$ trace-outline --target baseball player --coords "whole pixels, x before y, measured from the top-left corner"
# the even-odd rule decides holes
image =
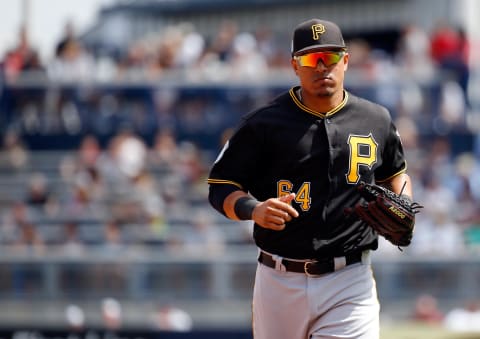
[[[210,204],[217,210],[232,220],[254,220],[253,236],[259,251],[253,298],[253,330],[255,339],[284,339],[337,338],[374,339],[379,337],[379,306],[375,283],[370,264],[370,251],[377,249],[379,236],[363,221],[346,216],[345,209],[357,205],[361,199],[355,188],[359,182],[380,183],[394,192],[412,196],[411,180],[406,173],[406,164],[399,135],[386,108],[356,96],[344,89],[344,75],[348,66],[349,55],[340,28],[334,23],[316,18],[297,25],[293,33],[291,65],[299,80],[299,85],[280,95],[270,103],[246,115],[224,147],[213,165],[208,179]]]

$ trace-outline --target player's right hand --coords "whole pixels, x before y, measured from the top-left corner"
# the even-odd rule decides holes
[[[253,211],[252,218],[255,223],[265,228],[280,231],[284,229],[286,225],[286,223],[299,216],[299,213],[292,207],[290,203],[295,197],[294,192],[279,198],[271,198],[258,204]]]

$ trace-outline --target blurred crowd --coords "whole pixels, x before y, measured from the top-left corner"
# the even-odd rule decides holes
[[[198,33],[192,24],[182,23],[165,27],[162,31],[148,34],[131,42],[122,50],[111,50],[97,46],[89,46],[83,42],[71,22],[66,23],[63,34],[48,60],[42,60],[25,27],[21,27],[18,34],[18,41],[2,58],[2,67],[7,81],[14,81],[29,72],[40,74],[53,81],[66,82],[141,80],[159,80],[171,70],[184,71],[182,76],[191,81],[246,79],[250,81],[261,81],[269,74],[290,68],[289,34],[285,32],[274,32],[266,26],[257,27],[248,32],[240,30],[236,22],[225,19],[212,37]],[[385,52],[374,47],[371,42],[361,38],[353,38],[347,41],[351,54],[351,71],[371,81],[396,75],[423,82],[431,81],[437,77],[439,71],[457,83],[465,91],[469,81],[470,67],[471,42],[463,30],[445,21],[438,21],[437,26],[428,31],[414,24],[401,28],[395,50]]]
[[[5,180],[14,180],[22,185],[13,187],[2,198],[0,233],[0,242],[8,253],[44,253],[49,250],[66,255],[82,255],[96,247],[103,253],[118,254],[130,249],[146,248],[153,246],[175,252],[179,247],[183,253],[216,253],[223,250],[226,238],[221,229],[225,222],[206,206],[207,194],[206,176],[211,159],[206,159],[199,148],[188,142],[178,143],[173,134],[168,130],[160,131],[151,147],[129,130],[122,130],[103,149],[94,135],[85,135],[77,151],[54,152],[50,157],[35,160],[34,152],[30,152],[15,135],[8,134],[2,154],[2,175]],[[239,238],[230,240],[248,244],[247,229],[244,235],[238,232]]]
[[[261,80],[269,68],[277,69],[286,67],[289,61],[288,48],[280,47],[287,45],[277,43],[274,34],[266,29],[259,29],[254,33],[240,32],[235,22],[225,21],[217,31],[217,36],[207,37],[197,33],[192,25],[186,23],[167,27],[163,31],[148,35],[132,42],[122,51],[105,52],[100,48],[90,48],[83,43],[70,22],[65,25],[64,34],[57,43],[52,57],[47,60],[40,60],[39,54],[30,40],[27,31],[24,27],[20,28],[18,42],[3,58],[2,66],[7,80],[13,82],[25,75],[43,76],[52,81],[66,82],[158,80],[169,71],[176,70],[186,71],[181,75],[190,80],[244,79]]]
[[[415,302],[411,320],[423,324],[438,326],[442,326],[453,333],[465,333],[469,334],[480,333],[480,302],[477,300],[469,300],[460,305],[456,305],[446,310],[442,310],[437,299],[432,294],[423,294],[418,296]]]
[[[76,304],[70,304],[65,307],[64,314],[67,327],[73,334],[78,333],[87,332],[87,336],[94,337],[98,337],[102,335],[95,333],[95,328],[107,331],[112,336],[116,336],[118,331],[125,327],[125,314],[124,307],[119,299],[110,297],[106,297],[101,299],[98,303],[96,312],[93,310],[86,310]],[[147,326],[151,329],[156,331],[183,332],[188,332],[192,330],[193,326],[193,320],[190,314],[181,308],[168,303],[156,305],[148,312],[143,316],[146,318]],[[101,321],[91,321],[94,314],[97,313]]]
[[[440,136],[433,139],[426,143],[418,142],[416,131],[412,126],[405,126],[400,122],[399,129],[404,141],[407,157],[408,170],[413,180],[415,199],[420,201],[425,207],[417,217],[414,239],[406,252],[416,255],[446,258],[461,257],[467,254],[479,255],[480,247],[480,181],[477,172],[480,168],[480,159],[478,153],[465,151],[457,154],[453,152],[448,138]],[[400,254],[395,250],[393,254]],[[390,245],[389,250],[393,250]]]
[[[147,144],[130,130],[122,130],[103,147],[94,135],[86,135],[75,151],[54,152],[48,156],[29,151],[13,132],[6,135],[1,154],[2,164],[0,169],[4,191],[1,197],[0,243],[3,249],[40,253],[50,249],[61,250],[63,254],[81,254],[98,244],[103,252],[122,253],[125,249],[153,247],[186,253],[222,253],[228,244],[251,244],[250,224],[235,225],[213,211],[207,203],[207,186],[205,182],[213,158],[211,153],[205,153],[193,143],[177,140],[174,133],[168,130],[159,131],[152,145]],[[414,240],[406,253],[447,257],[461,256],[470,253],[480,253],[480,179],[477,174],[480,168],[478,153],[468,152],[453,154],[447,138],[439,137],[421,145],[416,131],[399,124],[400,133],[404,136],[404,144],[410,173],[414,181],[415,196],[425,207],[418,216]],[[388,246],[390,253],[400,253],[394,246]]]
[[[197,143],[180,140],[173,130],[158,129],[152,144],[148,144],[133,130],[122,128],[103,146],[95,135],[86,135],[78,148],[51,160],[46,169],[35,168],[35,154],[23,143],[20,135],[11,130],[4,133],[2,148],[2,177],[19,179],[16,189],[20,195],[15,198],[4,197],[1,211],[0,242],[22,250],[43,251],[51,244],[67,252],[83,251],[90,245],[101,244],[104,250],[115,251],[126,246],[162,246],[174,250],[179,247],[201,253],[223,251],[227,243],[251,244],[248,224],[236,234],[226,235],[230,230],[225,219],[216,215],[206,203],[206,176],[212,160]],[[390,54],[373,48],[366,40],[354,39],[347,42],[351,56],[348,76],[353,80],[378,86],[377,99],[395,112],[394,117],[404,142],[410,174],[414,180],[415,196],[426,207],[419,215],[413,245],[405,251],[414,254],[455,256],[478,251],[480,247],[480,178],[477,174],[480,168],[480,139],[469,123],[468,114],[470,107],[468,90],[471,68],[469,63],[470,43],[462,31],[442,21],[431,33],[413,25],[403,28],[396,52]],[[96,54],[83,45],[72,26],[68,24],[51,60],[41,60],[25,29],[20,30],[18,43],[3,58],[1,65],[7,83],[11,83],[34,71],[53,81],[68,82],[160,79],[171,70],[182,71],[189,80],[204,79],[211,80],[236,79],[263,80],[269,71],[289,70],[288,37],[280,37],[263,28],[250,32],[240,32],[235,22],[225,21],[217,36],[207,37],[198,34],[191,25],[181,24],[135,41],[120,55]],[[466,131],[474,135],[474,146],[462,152],[453,151],[449,134],[453,131]],[[419,88],[433,81],[440,83],[438,102],[426,102]],[[398,99],[393,100],[387,90],[392,78],[407,84],[396,95]],[[428,118],[436,134],[427,138],[423,134]],[[436,115],[430,116],[423,112],[426,107]],[[194,111],[199,107],[194,104],[187,110]]]

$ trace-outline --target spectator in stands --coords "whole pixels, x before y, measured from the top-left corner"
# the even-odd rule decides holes
[[[13,203],[5,208],[1,215],[0,226],[0,238],[1,250],[10,255],[16,255],[30,257],[35,257],[43,255],[47,248],[43,236],[39,230],[38,225],[34,224],[35,215],[24,202],[20,201]],[[36,289],[40,285],[41,275],[36,264],[21,261],[12,263],[10,267],[12,282],[11,280],[12,292],[22,296],[31,291]]]
[[[92,288],[114,294],[124,292],[127,287],[127,277],[130,271],[128,269],[129,265],[121,259],[126,258],[129,252],[130,239],[125,236],[124,229],[127,225],[123,224],[117,219],[105,217],[104,221],[99,224],[90,224],[93,232],[97,231],[100,226],[100,232],[95,240],[94,247],[90,246],[88,249],[90,253],[94,253],[99,258],[103,258],[108,261],[97,261],[93,262],[90,268],[91,275],[90,276]]]
[[[281,48],[281,41],[283,41],[283,37],[277,41],[276,33],[273,32],[271,27],[266,24],[256,28],[253,34],[256,40],[258,50],[266,61],[268,67],[275,70],[284,69],[288,70],[290,66],[288,62],[290,58],[289,51]]]
[[[423,201],[429,201],[425,206],[423,215],[418,217],[417,224],[415,231],[415,238],[412,242],[410,250],[414,253],[427,255],[432,254],[452,257],[464,253],[466,249],[462,226],[454,219],[456,206],[456,199],[452,191],[442,185],[438,177],[431,173],[427,181],[423,192],[421,192]]]
[[[419,133],[418,128],[414,121],[411,117],[407,116],[401,116],[395,120],[395,124],[399,132],[402,137],[402,143],[404,148],[407,152],[414,151],[418,150],[419,146]]]
[[[451,177],[453,170],[453,153],[451,144],[447,136],[439,136],[437,137],[433,137],[427,141],[429,143],[422,146],[427,150],[426,154],[427,156],[426,163],[430,165],[425,168],[421,178],[427,180],[424,186],[428,188],[428,182],[430,177],[436,177],[440,185]],[[429,201],[428,199],[423,201]]]
[[[173,25],[166,28],[160,38],[160,44],[158,54],[158,61],[162,70],[170,70],[186,68],[192,68],[196,63],[203,52],[205,45],[204,37],[194,31],[194,27],[185,23],[183,24]]]
[[[104,240],[102,246],[102,251],[107,253],[114,254],[121,254],[128,244],[128,240],[124,238],[123,232],[122,231],[122,227],[118,221],[113,219],[108,219],[105,223],[103,227],[104,235]]]
[[[192,254],[204,255],[219,254],[223,253],[225,249],[225,242],[224,235],[213,221],[214,219],[212,215],[203,210],[191,213],[190,222],[191,229],[186,232],[184,236],[182,250]]]
[[[13,202],[8,211],[6,215],[6,219],[4,219],[3,223],[18,225],[29,223],[33,218],[31,212],[26,204],[22,202]]]
[[[25,257],[41,257],[46,252],[46,246],[43,237],[40,233],[37,225],[27,221],[27,222],[18,223],[16,236],[10,246],[7,246],[9,254],[16,254]],[[19,295],[28,296],[32,291],[36,290],[41,283],[41,274],[36,263],[26,262],[17,262],[11,265],[13,290]]]
[[[60,57],[65,53],[69,42],[77,39],[73,22],[71,20],[67,20],[64,25],[63,32],[63,33],[55,48],[55,56]]]
[[[455,27],[445,20],[440,20],[431,33],[430,40],[430,46],[431,56],[436,65],[441,72],[441,76],[446,80],[452,80],[459,84],[466,102],[468,98],[468,86],[470,75],[469,61],[470,45],[468,38],[463,29]]]
[[[47,204],[51,193],[48,184],[48,179],[45,174],[40,172],[36,172],[31,176],[27,185],[27,190],[26,194],[25,201],[28,205],[40,208]]]
[[[205,50],[206,44],[204,36],[197,32],[194,26],[190,24],[184,23],[180,25],[180,29],[182,33],[182,37],[179,49],[177,53],[177,60],[175,66],[181,68],[192,69],[196,67],[199,61]]]
[[[30,177],[26,185],[26,192],[23,200],[34,213],[35,211],[36,220],[55,220],[60,214],[61,207],[58,198],[57,192],[54,191],[51,182],[52,178],[44,173],[42,172],[33,172]]]
[[[133,223],[143,223],[148,225],[159,218],[163,218],[164,212],[164,202],[160,194],[158,184],[156,179],[147,167],[148,147],[144,141],[133,133],[129,131],[125,131],[117,136],[117,148],[114,155],[114,165],[118,167],[123,178],[119,178],[119,182],[123,187],[117,187],[117,193],[121,201],[130,207],[129,213],[123,213],[122,221]],[[109,173],[103,172],[107,175]]]
[[[18,225],[19,231],[17,238],[13,241],[13,250],[20,253],[24,253],[36,255],[40,255],[44,253],[46,249],[45,244],[43,237],[39,231],[37,225],[30,222],[23,222]]]
[[[201,149],[195,144],[192,142],[184,141],[179,144],[179,152],[180,156],[176,167],[185,183],[194,190],[199,185],[203,187],[202,183],[206,179],[208,168],[202,156]]]
[[[447,312],[445,316],[444,323],[445,328],[453,332],[457,333],[461,332],[466,333],[480,333],[480,302],[476,300],[466,302],[465,306],[459,307],[454,308]]]
[[[122,328],[123,322],[123,318],[122,305],[118,300],[114,298],[109,297],[101,300],[101,313],[104,327],[108,330],[118,330]]]
[[[374,81],[377,77],[378,72],[377,69],[377,63],[375,59],[372,54],[372,48],[369,42],[365,39],[357,38],[359,39],[354,39],[348,42],[348,46],[349,52],[351,56],[349,59],[349,71],[352,76],[357,79],[361,79],[367,81]]]
[[[430,40],[430,49],[431,57],[438,66],[443,67],[448,67],[450,64],[459,62],[459,53],[463,53],[461,38],[458,31],[449,23],[445,20],[441,20],[436,23],[436,25],[431,33]]]
[[[123,175],[130,180],[133,180],[141,175],[145,171],[145,167],[147,154],[147,147],[144,141],[132,131],[128,128],[122,130],[115,136],[116,150],[114,161]]]
[[[468,250],[476,251],[480,242],[479,232],[480,228],[480,182],[478,175],[480,164],[470,152],[464,152],[454,158],[455,172],[450,179],[446,181],[442,184],[452,191],[456,199],[456,203],[453,216],[464,235],[464,242]]]
[[[47,71],[50,79],[57,82],[89,82],[95,79],[95,62],[92,55],[85,49],[81,41],[75,38],[72,38],[65,40],[62,46],[59,50],[59,54],[55,56],[53,60],[47,65]]]
[[[24,225],[30,225],[35,218],[35,215],[29,207],[22,201],[14,201],[6,207],[2,214],[1,226],[0,233],[1,240],[4,245],[11,246],[17,244],[22,244],[23,240],[23,233],[22,235]],[[26,231],[28,227],[24,230]]]
[[[217,80],[225,80],[228,76],[229,64],[234,53],[234,41],[238,31],[238,27],[235,21],[225,20],[221,24],[217,31],[217,34],[207,39],[206,47],[199,61],[200,73],[200,79]]]
[[[101,146],[96,136],[91,134],[86,134],[82,139],[79,146],[78,151],[78,156],[79,166],[87,168],[93,168],[97,166],[97,161],[101,155],[102,151]]]
[[[64,199],[61,203],[63,207],[62,210],[64,217],[74,218],[78,220],[102,220],[108,213],[106,207],[103,203],[103,196],[98,196],[98,191],[103,189],[102,182],[97,182],[98,178],[97,171],[86,170],[88,171],[75,173],[74,181],[68,184]],[[99,189],[96,188],[100,185]]]
[[[65,309],[65,316],[68,328],[72,331],[74,332],[81,331],[85,330],[86,320],[85,313],[82,308],[74,304],[69,304]]]
[[[24,62],[21,73],[20,72],[19,77],[28,81],[35,81],[39,82],[47,80],[47,74],[46,69],[43,63],[37,50],[33,50],[27,57]]]
[[[208,53],[212,53],[218,57],[221,62],[229,62],[233,54],[234,44],[234,40],[238,33],[238,26],[236,22],[231,20],[224,20],[216,31],[217,35],[212,38],[209,42],[208,47]]]
[[[155,55],[156,59],[154,64],[157,68],[157,73],[160,75],[162,72],[174,69],[176,65],[177,54],[179,50],[182,43],[182,35],[180,31],[175,27],[168,27],[166,31],[159,43],[159,45]]]
[[[31,46],[28,36],[27,28],[24,26],[20,26],[17,45],[12,49],[8,51],[2,63],[3,71],[7,81],[16,81],[23,71],[43,71],[44,68],[39,58],[38,52]]]
[[[259,49],[255,36],[249,33],[241,33],[234,38],[233,45],[233,50],[230,62],[229,61],[230,71],[230,79],[245,79],[251,81],[262,81],[267,74],[268,66],[266,59]]]
[[[433,296],[429,294],[422,294],[417,298],[415,302],[415,306],[413,316],[414,321],[426,324],[433,325],[437,325],[442,323],[444,317],[443,312],[439,309],[438,304],[438,300]]]
[[[430,53],[430,37],[427,31],[415,24],[409,24],[403,27],[395,55],[395,59],[401,70],[420,83],[426,83],[432,80],[435,74],[434,65]]]
[[[178,162],[180,156],[177,141],[173,129],[162,129],[157,132],[155,136],[153,145],[151,149],[151,156],[149,159],[150,164],[157,168],[161,168],[170,171],[174,170],[175,166]]]
[[[3,158],[2,162],[2,166],[6,166],[6,169],[14,173],[18,173],[26,170],[27,165],[28,166],[30,158],[30,153],[20,136],[16,131],[12,129],[8,129],[5,133],[3,137],[3,144],[1,149],[2,153],[1,157]]]
[[[453,257],[461,255],[466,252],[465,239],[463,233],[464,229],[454,218],[454,216],[448,214],[443,210],[442,209],[435,211],[433,216],[434,228],[432,231],[433,236],[431,240],[431,247],[430,254],[441,255],[444,257]]]
[[[73,257],[81,255],[85,253],[86,247],[84,242],[79,232],[79,225],[77,221],[66,221],[62,226],[62,229],[60,237],[59,249],[62,254],[68,256],[68,257],[73,256]]]
[[[124,80],[128,80],[134,78],[139,78],[139,75],[142,76],[144,71],[143,67],[147,52],[143,42],[139,41],[134,41],[127,46],[126,51],[119,59],[117,66],[117,70],[116,79],[121,81]]]
[[[70,153],[61,159],[59,171],[66,185],[74,184],[74,190],[83,190],[90,200],[95,203],[102,203],[107,199],[108,191],[108,187],[106,186],[105,179],[99,168],[99,159],[101,159],[103,152],[97,138],[92,135],[85,135],[82,139],[78,148],[75,152]]]
[[[153,94],[153,109],[156,118],[157,126],[160,126],[160,132],[166,129],[175,130],[175,127],[177,119],[176,112],[180,93],[176,90],[172,88],[158,88]]]
[[[163,213],[156,216],[157,222],[152,224],[154,233],[158,235],[165,235],[169,227],[169,220],[177,219],[177,216],[182,217],[184,209],[188,209],[187,202],[181,197],[187,194],[183,191],[185,187],[183,178],[179,169],[179,165],[181,157],[181,150],[177,142],[174,132],[170,129],[161,129],[156,135],[152,147],[149,151],[150,155],[148,159],[149,165],[153,171],[159,171],[161,179],[158,185],[158,191],[163,204]]]
[[[159,306],[152,316],[152,323],[155,330],[169,331],[178,332],[188,332],[192,330],[193,326],[193,322],[192,318],[189,313],[182,309],[178,307],[170,305]]]

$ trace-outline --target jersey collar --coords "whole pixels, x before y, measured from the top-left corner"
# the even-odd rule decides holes
[[[295,86],[295,87],[290,88],[289,93],[292,99],[297,106],[304,111],[310,114],[314,115],[318,117],[323,118],[333,115],[345,106],[348,100],[348,92],[344,90],[344,97],[341,103],[329,111],[324,113],[313,110],[304,105],[298,97],[296,92],[299,88],[299,86]]]

